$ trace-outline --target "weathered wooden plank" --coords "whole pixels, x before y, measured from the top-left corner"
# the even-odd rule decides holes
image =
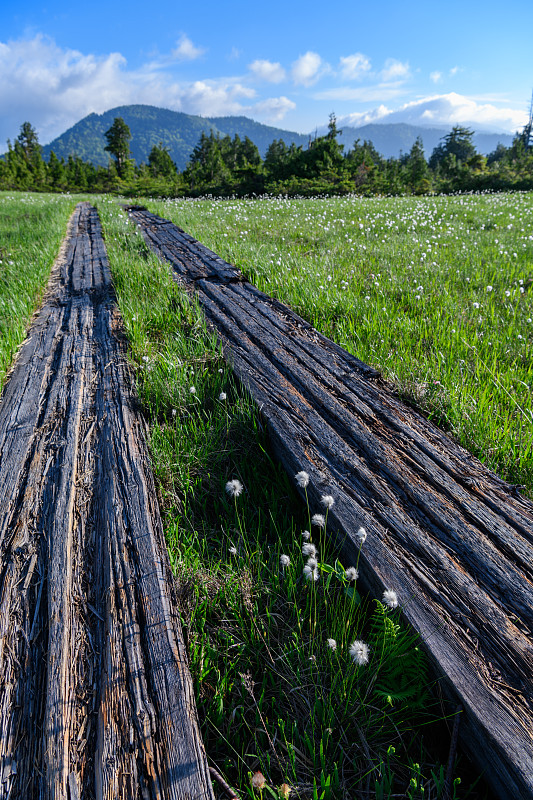
[[[82,203],[73,214],[65,247],[53,271],[49,292],[20,351],[0,402],[0,736],[0,798],[66,798],[212,800],[213,793],[198,728],[190,678],[141,418],[136,409],[121,322],[113,297],[110,274],[96,210]]]
[[[151,247],[172,264],[177,279],[194,285],[208,321],[217,331],[227,359],[255,399],[267,421],[274,450],[291,475],[305,469],[312,477],[307,493],[318,511],[321,494],[333,494],[336,502],[327,519],[347,560],[355,562],[360,546],[355,532],[362,526],[369,532],[360,560],[362,583],[379,597],[384,588],[396,589],[406,618],[419,632],[444,690],[466,709],[461,729],[463,746],[479,765],[501,799],[533,797],[533,504],[496,476],[411,407],[404,404],[376,372],[324,337],[296,314],[246,282],[239,273],[174,226],[139,208],[129,211]]]

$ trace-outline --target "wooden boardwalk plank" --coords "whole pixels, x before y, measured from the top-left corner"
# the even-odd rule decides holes
[[[120,317],[114,301],[107,259],[96,210],[81,203],[74,213],[61,259],[55,264],[46,300],[35,318],[26,343],[22,346],[0,401],[0,735],[0,799],[59,798],[214,800],[198,726],[192,689],[142,421],[137,410]]]
[[[239,272],[174,225],[140,208],[130,207],[130,216],[142,232],[149,246],[172,265],[176,279],[194,286],[208,321],[217,331],[226,356],[240,380],[250,390],[268,424],[274,450],[290,474],[305,470],[312,476],[308,494],[318,511],[321,494],[332,494],[336,501],[327,518],[348,563],[355,561],[359,547],[356,532],[362,525],[369,533],[361,555],[361,580],[378,597],[387,587],[397,591],[406,619],[418,630],[445,692],[466,710],[461,727],[462,742],[502,800],[533,797],[533,505],[413,409],[402,402],[376,372],[324,337],[296,314],[245,281]]]

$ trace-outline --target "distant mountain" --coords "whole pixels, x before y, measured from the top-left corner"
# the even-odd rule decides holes
[[[352,148],[355,141],[359,139],[361,143],[365,140],[371,141],[378,152],[387,158],[400,156],[400,152],[407,154],[418,137],[422,138],[426,159],[430,157],[433,150],[450,131],[451,127],[447,129],[430,128],[403,123],[377,123],[355,128],[341,126],[342,134],[338,139],[345,146],[345,152]],[[513,136],[507,134],[489,133],[474,133],[473,142],[478,152],[486,155],[494,150],[500,142],[507,147],[512,144]]]
[[[115,117],[122,117],[131,130],[132,136],[130,147],[132,155],[137,163],[147,162],[152,146],[161,144],[166,147],[180,170],[184,168],[203,131],[233,137],[237,134],[243,139],[247,136],[255,143],[263,158],[270,143],[276,139],[282,139],[288,145],[293,144],[305,146],[315,134],[301,134],[261,124],[246,117],[218,117],[206,118],[146,105],[130,105],[117,107],[100,114],[93,113],[86,117],[48,144],[43,147],[43,155],[47,160],[52,150],[60,158],[67,159],[71,154],[97,165],[107,166],[110,156],[104,149],[106,144],[105,133],[111,126]],[[423,140],[426,159],[430,156],[433,150],[450,130],[423,127],[403,123],[387,124],[368,124],[359,128],[344,127],[339,141],[344,144],[345,152],[352,148],[355,141],[371,140],[378,151],[387,158],[409,152],[418,135]],[[479,133],[474,135],[474,143],[479,152],[486,154],[494,150],[499,142],[508,147],[512,142],[512,136],[504,134]],[[326,131],[319,128],[320,135]]]
[[[136,163],[147,162],[152,146],[161,144],[167,148],[178,169],[184,169],[193,149],[199,141],[202,132],[209,134],[211,130],[221,136],[238,134],[243,140],[246,135],[255,143],[263,156],[272,140],[281,138],[288,144],[307,144],[308,136],[260,124],[245,117],[220,117],[206,118],[146,105],[131,105],[114,108],[101,114],[93,113],[86,117],[48,144],[43,147],[43,155],[47,160],[52,150],[58,158],[67,159],[71,154],[97,165],[107,166],[110,156],[104,149],[106,145],[105,133],[111,126],[115,117],[122,117],[131,130],[130,150]]]

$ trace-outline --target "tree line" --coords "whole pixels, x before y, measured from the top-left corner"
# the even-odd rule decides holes
[[[326,135],[309,139],[307,147],[288,145],[281,139],[272,141],[263,159],[251,139],[202,133],[185,169],[181,173],[162,144],[152,147],[147,163],[135,164],[130,154],[131,131],[120,116],[105,134],[110,159],[108,167],[98,167],[75,156],[59,160],[52,151],[47,163],[43,158],[36,131],[29,122],[24,122],[14,143],[8,142],[8,151],[0,160],[0,189],[68,192],[116,192],[127,195],[198,196],[209,194],[217,196],[275,194],[312,196],[324,194],[417,194],[477,190],[533,189],[533,150],[530,126],[516,134],[510,148],[500,144],[488,157],[478,153],[472,141],[474,131],[462,126],[454,126],[426,160],[421,138],[416,140],[408,153],[386,159],[380,155],[370,141],[357,142],[346,152],[337,139],[339,134],[336,119],[332,113]]]

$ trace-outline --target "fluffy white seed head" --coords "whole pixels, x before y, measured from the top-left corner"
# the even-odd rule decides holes
[[[359,575],[358,571],[355,567],[351,566],[345,570],[345,576],[348,581],[354,581],[358,579]]]
[[[304,488],[304,489],[308,486],[310,478],[308,473],[304,471],[300,471],[295,475],[295,479],[299,487]]]
[[[280,557],[280,562],[282,567],[288,567],[290,564],[290,559],[288,555],[282,554]]]
[[[189,391],[192,395],[196,394],[196,390],[195,386],[190,386]]]
[[[337,648],[337,644],[336,640],[332,638],[328,638],[327,640],[327,644],[329,648],[333,651],[335,651]]]
[[[221,392],[218,397],[219,401],[224,401],[228,398],[227,397],[226,393],[222,392]]]
[[[398,600],[396,592],[389,589],[384,591],[382,599],[382,603],[389,608],[392,609],[396,608],[398,605]]]
[[[225,488],[226,492],[230,497],[235,498],[241,494],[243,490],[243,486],[241,482],[237,479],[232,480],[227,482]]]
[[[321,502],[324,507],[328,509],[329,509],[334,505],[335,501],[332,495],[323,495],[321,498]]]
[[[229,548],[229,553],[233,555],[236,555],[237,553],[237,549],[233,546]]]
[[[307,561],[307,565],[311,567],[312,569],[316,569],[318,565],[318,561],[314,557],[310,557]]]
[[[324,515],[317,513],[312,516],[311,522],[312,524],[313,525],[317,527],[322,528],[325,526],[325,519]]]
[[[266,780],[263,774],[259,770],[253,774],[251,781],[253,787],[262,790],[266,784]]]
[[[361,526],[356,533],[356,537],[360,544],[362,545],[365,541],[367,537],[367,533],[365,529]]]
[[[304,556],[308,557],[315,558],[317,553],[316,546],[310,542],[306,542],[302,547],[302,552]]]
[[[303,573],[305,577],[308,581],[312,581],[316,582],[319,578],[319,574],[317,569],[310,566],[306,564],[303,569]]]
[[[363,666],[367,664],[369,659],[369,653],[367,644],[360,640],[355,640],[350,646],[349,651],[351,657],[357,666]]]
[[[311,537],[311,535],[309,531],[308,530],[304,530],[301,535],[305,541],[309,541]]]

